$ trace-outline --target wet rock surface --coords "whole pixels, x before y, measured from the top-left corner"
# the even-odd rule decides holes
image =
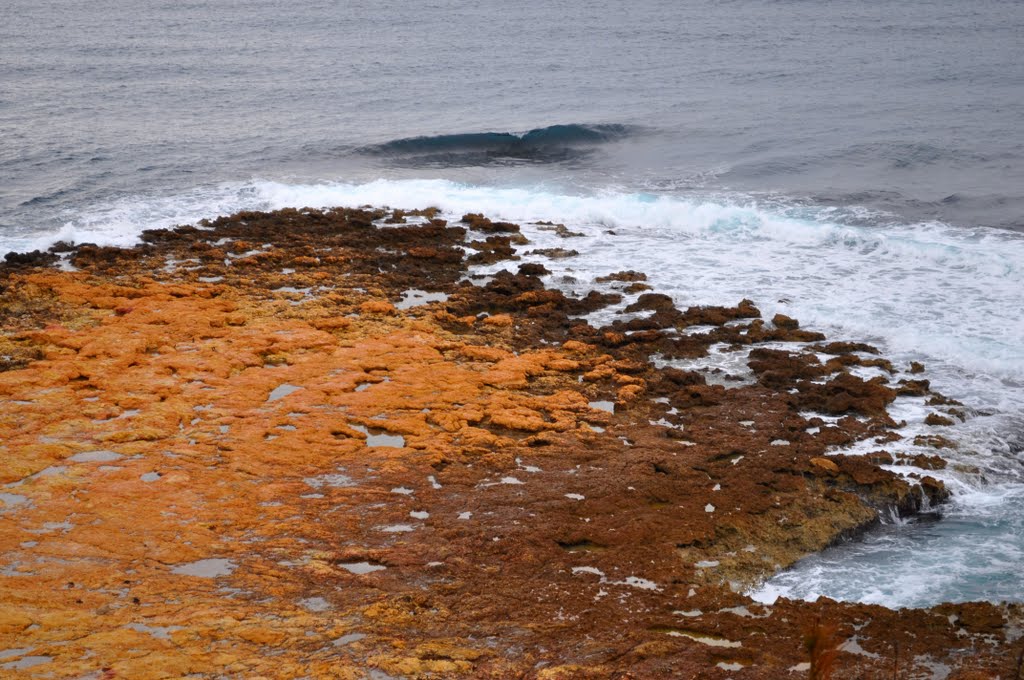
[[[931,677],[940,668],[951,677],[1013,677],[1020,641],[1021,609],[980,603],[901,611],[828,601],[757,604],[738,592],[808,554],[872,527],[885,513],[911,514],[946,497],[940,482],[925,476],[916,483],[880,467],[903,461],[886,407],[903,392],[939,399],[924,380],[898,382],[873,347],[827,340],[787,316],[765,323],[753,303],[679,310],[667,296],[646,292],[632,305],[633,318],[596,329],[580,317],[623,301],[620,294],[596,291],[576,299],[544,284],[545,268],[513,261],[524,240],[517,226],[470,213],[450,226],[437,211],[333,210],[248,212],[173,230],[149,231],[133,250],[84,245],[53,253],[8,258],[0,273],[0,554],[0,668],[14,676],[89,677],[523,677],[556,678],[801,677],[811,663],[804,638],[814,626],[834,626],[835,678]],[[749,352],[750,382],[720,385],[706,373],[656,362],[705,357],[718,345]],[[474,285],[468,265],[507,261],[509,270]],[[864,440],[878,441],[878,454],[835,455],[831,448]],[[609,275],[608,282],[637,283],[645,276],[633,271]],[[931,470],[945,465],[938,454],[908,461]],[[404,305],[409,290],[440,295]],[[884,374],[867,378],[849,371],[867,367]]]

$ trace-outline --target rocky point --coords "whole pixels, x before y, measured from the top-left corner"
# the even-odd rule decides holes
[[[1021,608],[974,602],[907,611],[831,601],[755,603],[743,592],[799,558],[868,529],[889,513],[909,515],[942,502],[947,492],[935,478],[898,476],[884,468],[904,461],[887,407],[901,393],[931,396],[937,424],[958,416],[955,400],[932,393],[925,378],[906,379],[871,346],[833,342],[786,316],[765,320],[753,303],[683,309],[645,284],[642,272],[608,272],[591,294],[576,299],[546,283],[544,266],[515,262],[531,246],[516,225],[472,214],[452,225],[427,210],[305,209],[235,215],[171,230],[150,231],[131,249],[59,244],[49,252],[9,255],[0,273],[0,665],[4,677],[103,678],[237,677],[298,678],[1021,678]],[[672,366],[725,345],[747,353],[748,376],[722,375]],[[586,315],[627,301],[624,316],[595,328]],[[878,446],[870,456],[836,455],[836,447],[869,440]],[[473,265],[497,263],[507,270],[481,278]],[[938,440],[927,470],[943,466]]]

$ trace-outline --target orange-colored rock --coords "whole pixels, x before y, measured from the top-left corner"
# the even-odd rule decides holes
[[[831,474],[836,474],[840,471],[838,465],[834,462],[826,458],[820,457],[814,457],[809,460],[810,464],[821,470]]]
[[[625,404],[636,400],[644,391],[643,385],[637,384],[629,384],[622,387],[617,391],[616,396],[617,402]]]
[[[511,316],[507,314],[495,314],[484,318],[483,322],[485,325],[497,327],[508,327],[513,325],[513,320]]]
[[[359,306],[360,313],[365,314],[391,315],[397,313],[394,305],[389,302],[381,300],[370,300],[363,303]]]

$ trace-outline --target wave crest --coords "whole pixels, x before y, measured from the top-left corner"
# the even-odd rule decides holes
[[[361,154],[389,157],[395,162],[418,165],[478,165],[512,161],[557,162],[580,157],[589,154],[594,146],[628,137],[635,132],[634,128],[620,124],[560,124],[534,129],[524,133],[498,132],[461,133],[403,138],[358,149]]]

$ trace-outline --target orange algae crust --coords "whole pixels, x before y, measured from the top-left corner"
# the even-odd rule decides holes
[[[908,514],[945,497],[940,483],[928,477],[915,486],[877,466],[895,459],[884,452],[858,458],[828,454],[829,447],[869,438],[899,450],[885,407],[904,386],[860,379],[845,369],[866,362],[846,346],[817,347],[837,358],[822,364],[813,351],[760,349],[759,342],[815,342],[823,339],[787,317],[764,323],[752,303],[678,310],[665,296],[645,292],[635,303],[652,315],[593,329],[579,316],[622,299],[604,292],[577,299],[552,289],[525,265],[472,286],[462,246],[485,231],[469,260],[491,263],[514,259],[519,227],[471,214],[454,227],[426,211],[308,210],[237,215],[174,230],[148,232],[133,250],[79,245],[67,259],[70,271],[25,259],[0,270],[0,662],[2,677],[645,678],[802,677],[811,661],[805,646],[808,627],[827,622],[837,647],[833,678],[927,677],[934,668],[949,668],[950,677],[1014,677],[1021,613],[1018,607],[973,603],[904,611],[828,601],[757,604],[737,591],[810,553],[873,525],[882,511]],[[655,367],[652,356],[697,357],[718,341],[751,346],[750,381],[728,389],[697,372]],[[409,289],[443,293],[444,300],[413,306],[400,304]],[[677,333],[697,324],[715,327],[702,335]],[[613,283],[642,280],[631,272],[608,277]]]

